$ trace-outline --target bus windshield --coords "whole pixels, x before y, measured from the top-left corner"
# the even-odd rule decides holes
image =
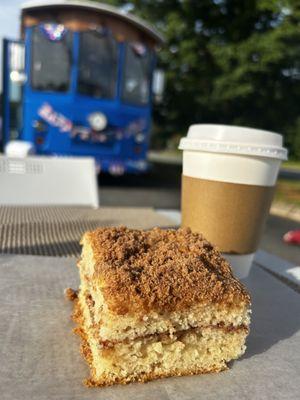
[[[79,93],[99,98],[111,98],[115,97],[116,91],[118,52],[118,45],[112,36],[101,34],[95,31],[88,31],[80,33],[79,65],[78,78],[78,89]]]
[[[144,105],[148,104],[150,95],[150,86],[151,68],[152,52],[143,45],[138,43],[126,44],[125,57],[125,67],[123,76],[122,95],[122,101],[138,105]]]
[[[33,27],[32,38],[32,49],[31,72],[31,80],[32,88],[37,90],[44,91],[66,92],[69,89],[70,81],[71,59],[73,35],[67,30],[60,39],[54,39],[40,26]]]

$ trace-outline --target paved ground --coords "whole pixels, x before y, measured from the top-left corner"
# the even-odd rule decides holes
[[[180,189],[181,169],[180,165],[163,164],[158,162],[153,164],[151,170],[146,176],[127,176],[119,178],[115,178],[108,176],[100,176],[100,203],[103,205],[134,206],[173,209],[180,209]],[[285,232],[292,229],[300,228],[300,224],[290,220],[280,217],[270,216],[267,221],[265,230],[260,247],[294,263],[300,265],[300,246],[290,246],[282,242],[282,237]],[[294,179],[299,179],[298,173],[292,174],[284,172],[284,177]]]
[[[270,215],[267,221],[263,237],[261,243],[261,248],[272,253],[277,255],[295,264],[300,265],[300,246],[288,245],[282,242],[282,236],[288,231],[294,229],[300,229],[300,223],[287,219],[275,216]]]
[[[282,168],[280,171],[280,172],[279,176],[284,179],[295,180],[299,180],[300,178],[300,171],[299,169],[287,168]]]

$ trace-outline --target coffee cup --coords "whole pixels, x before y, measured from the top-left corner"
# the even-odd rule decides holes
[[[236,275],[241,278],[246,277],[249,273],[251,265],[261,237],[265,221],[269,211],[273,197],[277,178],[281,162],[287,159],[287,151],[283,146],[282,136],[272,132],[244,127],[217,125],[198,124],[190,126],[187,136],[181,139],[179,147],[183,152],[182,191],[181,202],[183,227],[190,227],[193,231],[202,233],[210,241],[215,244],[231,264]]]

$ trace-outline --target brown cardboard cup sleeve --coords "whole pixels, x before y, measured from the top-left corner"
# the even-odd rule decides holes
[[[275,187],[240,184],[208,180],[190,177],[182,175],[182,196],[181,200],[182,216],[182,227],[190,227],[193,231],[202,233],[208,240],[218,247],[221,252],[235,254],[249,254],[255,252],[257,248],[273,197]]]

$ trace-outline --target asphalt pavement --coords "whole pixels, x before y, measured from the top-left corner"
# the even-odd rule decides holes
[[[279,177],[283,179],[294,180],[299,180],[300,178],[300,170],[295,168],[281,168],[279,175]]]
[[[148,174],[141,176],[133,176],[113,177],[106,175],[101,175],[99,179],[100,200],[100,204],[104,206],[123,206],[150,207],[164,209],[180,209],[180,193],[181,171],[181,165],[159,163],[161,162],[154,162]],[[288,219],[270,215],[267,220],[260,247],[295,264],[300,265],[300,246],[293,246],[285,244],[282,240],[282,236],[289,230],[296,229],[300,229],[300,223]],[[289,179],[300,179],[300,171],[282,170],[280,176]]]

